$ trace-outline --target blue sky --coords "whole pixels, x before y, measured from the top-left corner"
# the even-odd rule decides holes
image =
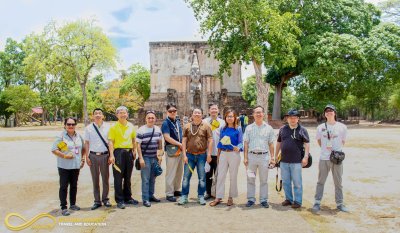
[[[49,21],[54,20],[59,22],[72,21],[81,18],[89,18],[94,17],[118,49],[121,62],[120,63],[120,68],[127,68],[132,64],[138,62],[149,68],[149,41],[202,40],[198,30],[199,26],[193,15],[192,11],[183,0],[105,0],[71,0],[67,1],[53,0],[0,0],[0,49],[3,49],[6,38],[10,37],[19,41],[31,32],[40,32]]]
[[[85,19],[94,17],[98,20],[98,24],[111,39],[118,49],[120,60],[119,68],[127,68],[134,63],[140,63],[149,68],[149,47],[148,45],[150,41],[171,41],[202,40],[201,36],[198,31],[199,25],[195,19],[192,11],[183,0],[67,0],[0,0],[0,49],[3,49],[6,38],[10,37],[19,41],[32,32],[40,32],[46,24],[52,20],[60,22],[71,21],[79,19]],[[246,70],[243,67],[242,76],[244,78],[255,72],[250,65]],[[368,2],[377,2],[380,0],[371,0]]]

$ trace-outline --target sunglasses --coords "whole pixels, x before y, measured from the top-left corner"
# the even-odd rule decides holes
[[[176,113],[178,111],[176,110],[168,110],[169,113]]]
[[[331,109],[327,109],[327,110],[324,111],[326,112],[333,112],[335,111]]]
[[[76,126],[76,124],[74,123],[68,123],[65,125],[70,126]]]

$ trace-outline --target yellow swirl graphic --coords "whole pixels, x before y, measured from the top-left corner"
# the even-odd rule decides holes
[[[53,222],[53,223],[48,225],[50,229],[51,228],[54,227],[56,223],[56,218],[53,216],[47,213],[42,213],[37,215],[30,220],[29,221],[27,220],[21,215],[17,213],[11,213],[7,215],[4,221],[4,222],[8,229],[12,230],[13,231],[19,231],[25,229],[29,227],[40,219],[43,218],[48,218],[54,221]],[[13,216],[17,217],[25,221],[26,222],[22,224],[17,226],[14,226],[9,223],[9,219]]]

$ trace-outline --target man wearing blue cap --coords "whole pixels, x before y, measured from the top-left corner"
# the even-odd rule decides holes
[[[343,163],[336,164],[329,160],[332,151],[342,151],[343,146],[344,146],[347,134],[347,126],[337,121],[336,110],[335,105],[328,104],[324,109],[324,115],[327,121],[317,127],[317,139],[318,143],[321,148],[321,152],[319,164],[319,169],[318,180],[316,188],[315,199],[314,205],[311,212],[316,213],[320,211],[320,206],[323,195],[325,182],[330,171],[332,171],[332,174],[335,187],[335,199],[338,211],[348,212],[349,211],[345,206],[343,202],[343,189],[342,185]]]
[[[293,109],[286,114],[288,123],[279,130],[276,147],[276,158],[278,154],[281,150],[281,159],[280,164],[283,186],[285,194],[285,201],[282,202],[282,206],[290,206],[293,208],[300,208],[302,204],[302,196],[303,192],[302,185],[302,167],[306,166],[308,162],[309,148],[309,136],[307,130],[299,124],[299,118],[300,116],[297,110]],[[302,159],[303,148],[304,150],[304,156]]]

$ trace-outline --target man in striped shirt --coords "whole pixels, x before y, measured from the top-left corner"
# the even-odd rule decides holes
[[[244,161],[247,171],[247,195],[248,201],[246,206],[250,207],[254,205],[256,200],[255,195],[255,181],[258,168],[259,171],[260,181],[260,204],[265,208],[269,208],[268,199],[268,172],[269,162],[274,165],[274,135],[273,128],[264,121],[264,108],[261,106],[256,106],[253,110],[253,115],[255,122],[249,125],[246,129],[244,135]]]

